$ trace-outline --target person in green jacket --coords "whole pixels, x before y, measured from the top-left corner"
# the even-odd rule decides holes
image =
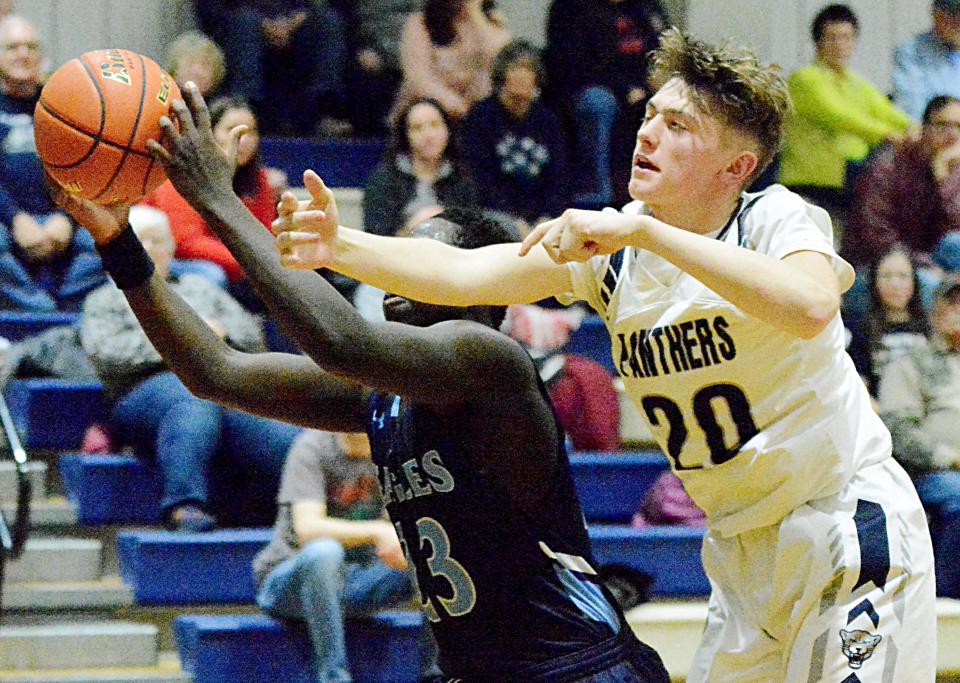
[[[795,109],[787,120],[779,181],[824,207],[842,221],[845,177],[848,163],[862,161],[873,148],[885,142],[900,141],[912,123],[910,117],[896,107],[869,82],[848,68],[859,30],[858,18],[846,4],[830,4],[817,14],[812,24],[812,36],[816,45],[816,57],[813,63],[793,73],[788,82]]]

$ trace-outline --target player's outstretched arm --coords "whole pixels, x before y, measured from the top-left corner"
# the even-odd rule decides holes
[[[188,83],[185,89],[190,109],[179,99],[172,104],[180,126],[163,117],[164,147],[151,141],[151,150],[177,189],[206,220],[239,261],[267,308],[284,329],[319,366],[338,376],[351,379],[362,385],[428,402],[445,403],[474,397],[478,391],[499,391],[514,381],[517,355],[495,361],[496,350],[503,342],[522,355],[520,347],[500,336],[491,344],[490,334],[463,332],[463,323],[453,322],[422,329],[398,324],[370,324],[317,273],[283,268],[276,251],[273,238],[233,192],[231,155],[220,148],[212,136],[207,108],[195,86]]]
[[[485,304],[498,305],[533,302],[566,292],[571,285],[567,269],[554,263],[544,254],[537,252],[521,258],[516,244],[499,244],[471,250],[460,249],[432,240],[414,240],[374,235],[336,225],[336,215],[322,210],[332,199],[332,194],[315,173],[308,170],[304,175],[304,183],[311,195],[311,200],[298,202],[290,195],[285,196],[278,207],[280,216],[273,225],[282,262],[289,268],[312,269],[326,267],[389,292],[427,303],[462,306]]]
[[[129,207],[117,206],[108,208],[71,197],[61,190],[53,189],[58,204],[91,232],[104,258],[105,266],[123,292],[147,335],[166,363],[195,395],[234,408],[304,426],[339,431],[362,431],[365,427],[367,390],[324,372],[308,358],[291,354],[265,353],[251,354],[234,350],[157,274],[152,274],[151,262],[127,222]]]

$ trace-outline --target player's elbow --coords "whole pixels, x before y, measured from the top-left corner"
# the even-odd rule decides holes
[[[815,288],[808,292],[797,316],[794,321],[795,330],[798,336],[804,339],[811,339],[823,332],[836,316],[839,310],[840,299],[838,294],[829,292],[821,288]]]

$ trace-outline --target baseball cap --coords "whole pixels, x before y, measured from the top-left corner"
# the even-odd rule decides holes
[[[960,289],[960,273],[952,273],[946,275],[935,291],[935,297],[937,301],[945,298],[955,291]]]
[[[933,9],[936,11],[940,11],[952,15],[960,14],[960,0],[933,0]]]

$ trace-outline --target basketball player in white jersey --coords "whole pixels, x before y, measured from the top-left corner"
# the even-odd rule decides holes
[[[835,254],[829,215],[778,185],[753,195],[742,191],[779,149],[788,97],[783,77],[747,52],[706,44],[673,30],[665,34],[653,70],[658,89],[638,133],[629,190],[635,200],[620,212],[569,211],[535,229],[521,246],[499,245],[466,253],[432,241],[375,237],[330,225],[316,204],[285,197],[275,229],[282,258],[290,268],[327,266],[382,288],[430,303],[459,305],[528,302],[550,297],[586,300],[605,319],[611,336],[614,363],[628,390],[693,499],[709,517],[702,558],[713,588],[706,631],[687,680],[693,682],[931,682],[935,680],[936,625],[931,543],[923,511],[909,478],[891,456],[891,443],[846,352],[838,299],[853,281],[853,269]],[[323,184],[309,171],[304,180],[317,198]]]

